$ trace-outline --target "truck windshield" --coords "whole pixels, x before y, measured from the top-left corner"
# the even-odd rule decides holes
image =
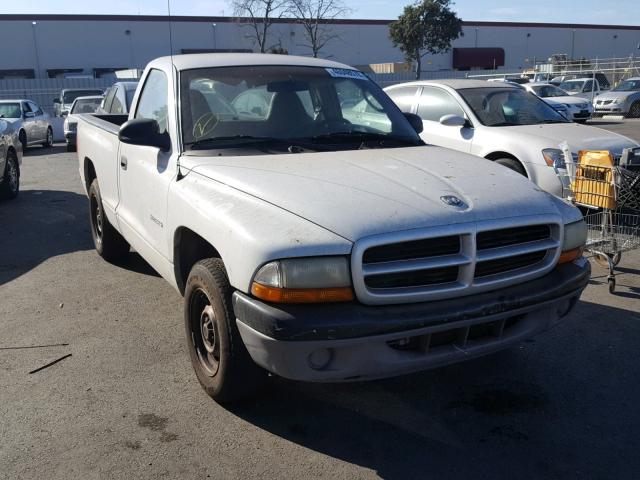
[[[568,121],[542,100],[536,96],[521,89],[515,88],[474,88],[457,90],[473,111],[483,125],[495,127],[509,126],[532,125],[550,123],[568,123]]]
[[[183,142],[187,150],[244,147],[265,142],[282,146],[289,144],[317,145],[319,149],[341,149],[358,148],[364,143],[375,143],[380,146],[393,147],[422,145],[418,135],[398,108],[378,86],[362,73],[354,70],[295,66],[236,66],[183,71],[180,78],[181,92]]]
[[[100,105],[103,97],[97,97],[93,98],[84,99],[80,98],[76,100],[73,104],[71,111],[72,114],[85,113],[94,113]]]
[[[63,92],[63,100],[64,104],[71,104],[76,98],[86,96],[95,96],[102,95],[103,91],[101,90],[72,90]]]
[[[12,119],[21,117],[21,111],[19,103],[0,103],[0,118],[12,118]]]

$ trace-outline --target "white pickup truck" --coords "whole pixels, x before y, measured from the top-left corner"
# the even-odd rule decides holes
[[[90,222],[96,249],[106,260],[115,261],[132,247],[184,296],[184,319],[190,359],[202,387],[217,401],[231,401],[255,392],[270,372],[289,379],[329,382],[388,377],[465,360],[506,348],[552,326],[571,311],[588,281],[590,268],[582,253],[587,231],[579,210],[546,193],[513,171],[469,155],[423,144],[418,135],[422,127],[416,116],[402,113],[378,86],[359,71],[335,62],[281,55],[210,54],[159,58],[146,67],[128,117],[79,115],[78,146],[80,173],[90,201]],[[388,118],[372,127],[352,109],[361,102]]]

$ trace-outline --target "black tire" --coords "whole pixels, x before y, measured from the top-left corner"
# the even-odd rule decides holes
[[[22,129],[19,133],[19,140],[22,145],[23,153],[26,152],[27,148],[28,148],[28,144],[26,132],[23,130]]]
[[[45,140],[46,141],[42,143],[43,148],[51,148],[53,145],[53,131],[51,127],[47,127],[47,135]]]
[[[89,190],[90,223],[92,236],[96,250],[101,257],[110,262],[116,261],[121,258],[129,252],[130,246],[122,236],[115,229],[110,223],[104,212],[99,189],[98,180],[94,178]]]
[[[628,118],[640,118],[640,101],[635,101],[630,107],[629,111],[627,115]]]
[[[499,164],[508,168],[526,177],[527,177],[526,171],[522,165],[519,161],[512,158],[500,158],[495,160],[495,163]]]
[[[608,289],[610,294],[614,294],[615,292],[616,286],[616,282],[615,278],[608,278]]]
[[[7,199],[12,199],[18,196],[19,191],[20,175],[18,160],[14,153],[10,152],[7,156],[5,164],[5,168],[3,174],[3,180],[0,186],[0,198]]]
[[[253,362],[240,336],[232,306],[232,289],[224,265],[221,259],[210,258],[199,261],[192,268],[186,284],[184,302],[184,318],[189,356],[199,382],[208,395],[220,404],[246,399],[254,394],[266,383],[267,373]]]
[[[76,150],[76,146],[72,144],[68,143],[67,143],[66,147],[66,151],[69,152],[75,152]]]

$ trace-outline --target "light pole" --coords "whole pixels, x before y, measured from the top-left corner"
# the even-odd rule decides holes
[[[36,29],[37,23],[36,21],[32,21],[32,31],[34,46],[36,65],[36,73],[35,77],[37,78],[39,76],[40,70],[40,65],[38,49],[37,40]]]
[[[571,47],[571,59],[572,61],[574,57],[575,45],[575,36],[576,30],[574,29],[572,30]]]
[[[479,28],[477,27],[475,27],[475,48],[479,47],[478,46],[478,34]]]
[[[133,47],[132,34],[131,30],[127,29],[124,33],[128,38],[129,45],[130,61],[130,67],[128,68],[135,68],[134,50]]]
[[[212,28],[213,46],[214,51],[218,50],[217,49],[216,32],[217,23],[213,23],[211,24]]]

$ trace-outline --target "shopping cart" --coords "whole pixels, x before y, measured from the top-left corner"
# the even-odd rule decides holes
[[[610,270],[607,279],[610,293],[615,293],[616,283],[614,268],[619,264],[623,252],[640,248],[640,168],[636,168],[636,157],[640,158],[640,149],[627,149],[617,163],[608,151],[579,151],[577,164],[573,162],[573,157],[565,151],[565,169],[556,170],[567,189],[566,196],[577,205],[588,210],[584,217],[588,227],[588,238],[585,250],[593,256],[596,263]]]

